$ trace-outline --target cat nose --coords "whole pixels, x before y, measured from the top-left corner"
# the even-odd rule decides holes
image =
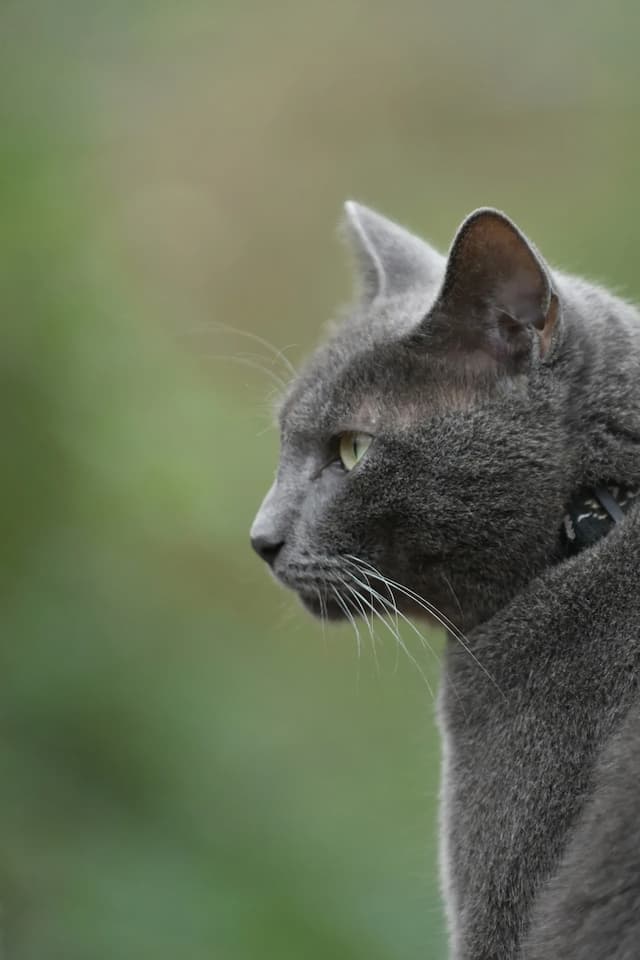
[[[251,537],[251,545],[258,555],[271,567],[272,567],[284,543],[284,541],[265,534],[253,534]]]
[[[250,531],[250,540],[252,546],[256,553],[272,568],[284,542],[284,525],[282,517],[282,505],[278,507],[278,499],[276,489],[278,484],[274,483],[265,497],[255,518]]]

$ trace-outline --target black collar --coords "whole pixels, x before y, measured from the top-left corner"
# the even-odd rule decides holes
[[[639,489],[612,484],[582,490],[570,501],[563,521],[562,534],[568,556],[571,556],[592,545],[608,533],[615,523],[620,522],[633,504],[635,499],[640,493]]]

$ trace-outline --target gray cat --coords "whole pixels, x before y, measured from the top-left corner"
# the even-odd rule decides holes
[[[441,803],[441,875],[455,960],[539,960],[543,958],[624,960],[640,957],[640,513],[633,500],[640,483],[640,315],[633,307],[593,285],[550,270],[511,220],[493,209],[477,210],[461,225],[446,259],[417,237],[361,205],[346,204],[346,227],[357,261],[361,294],[290,387],[280,408],[281,452],[279,471],[252,525],[252,546],[312,613],[331,619],[391,611],[440,618],[449,632],[438,710],[445,751]]]

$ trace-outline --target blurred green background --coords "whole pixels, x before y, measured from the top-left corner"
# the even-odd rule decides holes
[[[446,957],[436,866],[439,749],[426,680],[382,633],[375,658],[367,639],[360,661],[350,629],[321,629],[274,585],[248,548],[248,525],[277,464],[277,434],[270,427],[275,375],[285,372],[267,349],[221,324],[268,338],[299,362],[350,285],[334,226],[346,196],[373,204],[446,248],[458,221],[475,206],[492,203],[510,212],[552,261],[638,296],[636,233],[640,217],[637,42],[640,10],[635,2],[573,3],[275,2],[39,2],[4,0],[0,9],[0,288],[2,292],[2,604],[0,664],[0,956],[32,960],[114,958],[407,960]],[[438,663],[407,630],[404,636],[431,686],[437,685]]]

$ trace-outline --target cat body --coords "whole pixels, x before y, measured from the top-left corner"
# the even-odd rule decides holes
[[[493,679],[481,674],[462,648],[451,642],[447,651],[439,711],[447,758],[442,797],[448,911],[453,942],[452,957],[493,959],[518,957],[625,958],[640,956],[640,906],[640,851],[637,822],[640,767],[638,754],[628,762],[616,744],[625,723],[640,745],[640,722],[636,719],[640,665],[640,601],[637,588],[640,577],[640,518],[637,511],[593,548],[545,572],[493,618],[467,635],[470,646]],[[623,812],[606,786],[612,753],[618,776],[634,798]],[[612,849],[609,828],[599,837],[591,822],[606,817],[608,828],[624,812],[633,818],[622,826],[619,843]],[[625,877],[625,863],[632,864],[633,910],[626,910],[617,898],[620,876]],[[602,929],[589,915],[595,903],[602,914],[610,911],[610,923]],[[619,950],[617,941],[631,925],[633,950]],[[573,861],[575,848],[587,852],[591,870]],[[517,950],[524,934],[528,944],[522,953]]]
[[[446,259],[413,235],[364,207],[348,203],[346,225],[358,266],[361,295],[290,387],[280,409],[281,455],[277,478],[253,523],[252,542],[280,582],[296,591],[310,612],[330,619],[394,612],[414,616],[428,612],[450,630],[438,706],[444,758],[441,810],[442,873],[453,960],[520,960],[640,957],[640,834],[636,800],[640,774],[640,700],[636,686],[640,665],[640,511],[635,505],[607,534],[570,557],[564,518],[571,498],[606,486],[640,488],[640,317],[634,308],[596,286],[550,271],[533,246],[502,213],[480,209],[463,223]]]

